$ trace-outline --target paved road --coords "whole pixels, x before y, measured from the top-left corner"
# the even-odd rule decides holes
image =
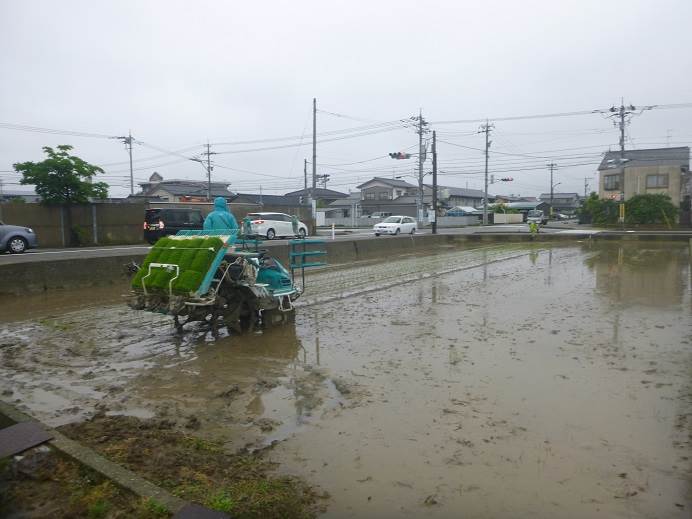
[[[149,245],[122,245],[118,246],[107,246],[85,247],[72,249],[50,248],[45,248],[34,249],[20,255],[13,255],[0,253],[0,264],[12,264],[75,258],[94,257],[127,256],[145,254],[150,249]],[[497,225],[489,227],[442,228],[438,230],[438,234],[519,233],[528,233],[528,226],[524,224],[516,224],[512,225]],[[375,237],[371,229],[364,229],[341,229],[335,232],[334,240],[341,241],[374,239],[387,240],[388,236]],[[568,232],[570,226],[555,224],[560,227],[544,227],[541,232],[551,233],[558,232]],[[277,246],[287,241],[283,240],[264,241],[262,247],[268,247]],[[318,236],[322,238],[331,239],[331,234],[329,230],[319,229]],[[418,230],[417,234],[431,234],[430,229]]]

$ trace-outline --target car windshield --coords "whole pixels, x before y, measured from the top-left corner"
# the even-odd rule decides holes
[[[528,212],[528,216],[531,217],[537,217],[542,216],[542,211],[538,210],[531,210]]]
[[[391,216],[385,219],[384,219],[382,223],[400,223],[400,217],[397,217]]]

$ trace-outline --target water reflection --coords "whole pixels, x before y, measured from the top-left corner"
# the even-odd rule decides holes
[[[671,243],[659,244],[640,242],[622,243],[604,243],[585,247],[595,253],[585,260],[586,265],[594,271],[597,291],[608,296],[614,302],[625,304],[633,303],[657,307],[679,305],[683,302],[687,286],[687,280],[690,274],[689,253],[685,244]]]

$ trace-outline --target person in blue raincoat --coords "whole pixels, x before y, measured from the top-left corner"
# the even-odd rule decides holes
[[[228,209],[226,200],[222,197],[217,197],[214,202],[214,210],[208,214],[204,221],[203,228],[206,231],[214,231],[237,230],[238,226],[236,219]]]

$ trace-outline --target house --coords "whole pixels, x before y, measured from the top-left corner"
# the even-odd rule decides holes
[[[442,207],[449,208],[460,206],[478,207],[483,204],[484,192],[480,190],[462,188],[438,185],[438,202]],[[432,205],[432,184],[424,184],[424,202],[428,205]]]
[[[489,195],[489,199],[493,199],[494,203],[505,203],[503,204],[518,202],[516,203],[526,202],[531,203],[538,202],[537,197],[524,196],[509,194],[511,195],[497,195],[493,197]]]
[[[368,215],[374,212],[389,212],[395,214],[409,216],[416,216],[417,208],[417,199],[418,187],[400,179],[390,179],[379,177],[374,178],[356,187],[360,190],[360,200],[361,210],[363,215]]]
[[[252,194],[244,193],[237,193],[232,199],[232,203],[264,206],[265,205],[273,207],[283,207],[290,208],[300,206],[300,198],[292,196],[284,195]]]
[[[306,204],[311,195],[313,199],[317,201],[318,206],[327,206],[336,200],[348,198],[349,194],[336,191],[324,188],[317,188],[313,189],[310,188],[306,189],[290,192],[285,194],[286,197],[291,197],[302,198]]]
[[[325,217],[330,218],[343,218],[360,217],[362,208],[361,205],[361,193],[356,191],[356,192],[351,193],[345,198],[341,198],[332,202],[324,209]]]
[[[599,176],[599,197],[603,199],[626,200],[638,194],[648,194],[661,193],[669,195],[674,205],[680,206],[682,202],[688,202],[692,193],[692,182],[689,169],[690,155],[690,147],[663,148],[617,151],[610,151],[606,153],[598,168]]]
[[[142,191],[134,196],[141,197],[158,197],[158,199],[168,202],[207,202],[209,185],[207,181],[202,180],[198,181],[190,180],[164,180],[160,174],[154,172],[147,182],[140,183]],[[229,184],[225,182],[211,182],[211,198],[223,197],[230,201],[235,195],[229,189]]]
[[[551,193],[542,193],[539,197],[539,201],[546,203],[553,208],[553,212],[556,212],[570,214],[574,214],[581,205],[582,203],[582,197],[577,193],[553,193],[551,198]]]

